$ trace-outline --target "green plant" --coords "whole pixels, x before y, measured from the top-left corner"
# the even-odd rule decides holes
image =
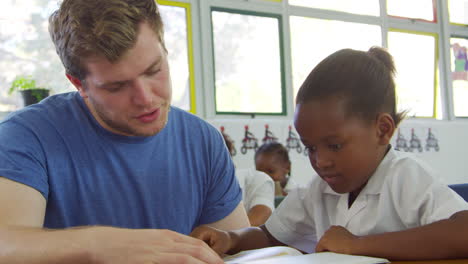
[[[25,90],[36,89],[36,81],[30,76],[25,76],[19,75],[21,76],[17,76],[13,82],[9,90],[9,94],[12,94],[13,92],[19,90],[17,91]]]
[[[12,83],[8,93],[11,94],[15,91],[19,91],[22,95],[26,106],[27,105],[38,102],[45,98],[49,96],[49,89],[41,87],[37,87],[36,82],[31,76],[19,75],[15,79]],[[35,99],[30,99],[32,97]]]

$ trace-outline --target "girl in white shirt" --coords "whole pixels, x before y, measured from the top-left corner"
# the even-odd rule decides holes
[[[244,206],[251,226],[258,226],[263,225],[270,216],[274,208],[274,194],[275,188],[273,180],[266,173],[252,169],[236,169],[236,174],[242,193]],[[229,136],[224,133],[224,127],[221,127],[221,132],[228,150],[232,157],[234,148],[233,143]]]
[[[242,250],[278,245],[289,245],[307,252],[331,251],[341,253],[382,257],[394,260],[468,258],[468,204],[447,186],[439,181],[435,173],[425,164],[409,154],[396,152],[391,148],[390,139],[405,114],[396,112],[394,75],[395,69],[391,55],[385,49],[374,47],[366,52],[347,49],[338,51],[327,57],[314,68],[301,87],[297,95],[294,122],[296,129],[308,151],[310,163],[318,175],[314,175],[308,187],[290,193],[268,220],[264,226],[228,232],[207,228],[196,229],[192,235],[204,239],[215,251],[233,253]]]
[[[262,145],[258,148],[255,154],[254,158],[256,170],[261,171],[269,175],[275,183],[275,196],[285,196],[289,192],[297,187],[295,183],[291,178],[290,174],[291,170],[291,162],[289,158],[288,150],[279,142],[270,142]]]

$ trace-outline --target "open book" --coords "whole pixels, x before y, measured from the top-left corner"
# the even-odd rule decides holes
[[[330,263],[337,264],[368,264],[389,263],[388,259],[363,256],[350,255],[327,252],[307,254],[304,255],[296,249],[284,246],[273,247],[244,251],[237,254],[225,257],[224,260],[226,264],[235,264],[239,263],[254,264],[326,264]]]

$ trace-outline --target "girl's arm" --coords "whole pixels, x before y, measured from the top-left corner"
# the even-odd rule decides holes
[[[274,238],[266,228],[263,224],[262,226],[258,227],[254,227],[228,232],[231,238],[232,244],[229,254],[233,254],[241,251],[261,248],[275,246],[286,246],[284,244]]]
[[[412,260],[437,259],[468,258],[468,211],[461,211],[454,214],[449,218],[423,226],[402,231],[385,233],[358,237],[352,234],[344,228],[339,226],[333,226],[323,235],[316,247],[316,252],[327,251],[331,251],[341,253],[382,257],[392,260]]]
[[[234,254],[246,250],[255,249],[273,246],[285,245],[274,238],[263,225],[259,227],[252,227],[231,231],[224,231],[204,225],[196,228],[194,230],[190,235],[193,237],[203,240],[216,252],[221,255],[225,253],[230,254]]]

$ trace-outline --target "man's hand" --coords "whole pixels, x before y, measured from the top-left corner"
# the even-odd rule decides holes
[[[356,243],[359,237],[355,236],[342,226],[331,226],[324,234],[321,238],[316,246],[315,252],[329,251],[338,253],[349,254],[353,254],[352,245]]]
[[[190,263],[199,264],[203,263],[216,264],[222,264],[223,262],[219,256],[202,241],[191,237],[167,230],[148,229],[140,230],[121,229],[104,227],[97,227],[88,229],[89,233],[85,236],[89,239],[89,245],[91,248],[91,263],[114,264],[126,264],[130,263],[134,264],[163,263],[173,264],[182,263]]]
[[[222,256],[228,251],[232,248],[232,239],[228,232],[217,229],[212,227],[206,226],[199,226],[193,230],[190,236],[197,238],[203,241],[207,244],[217,253]]]

